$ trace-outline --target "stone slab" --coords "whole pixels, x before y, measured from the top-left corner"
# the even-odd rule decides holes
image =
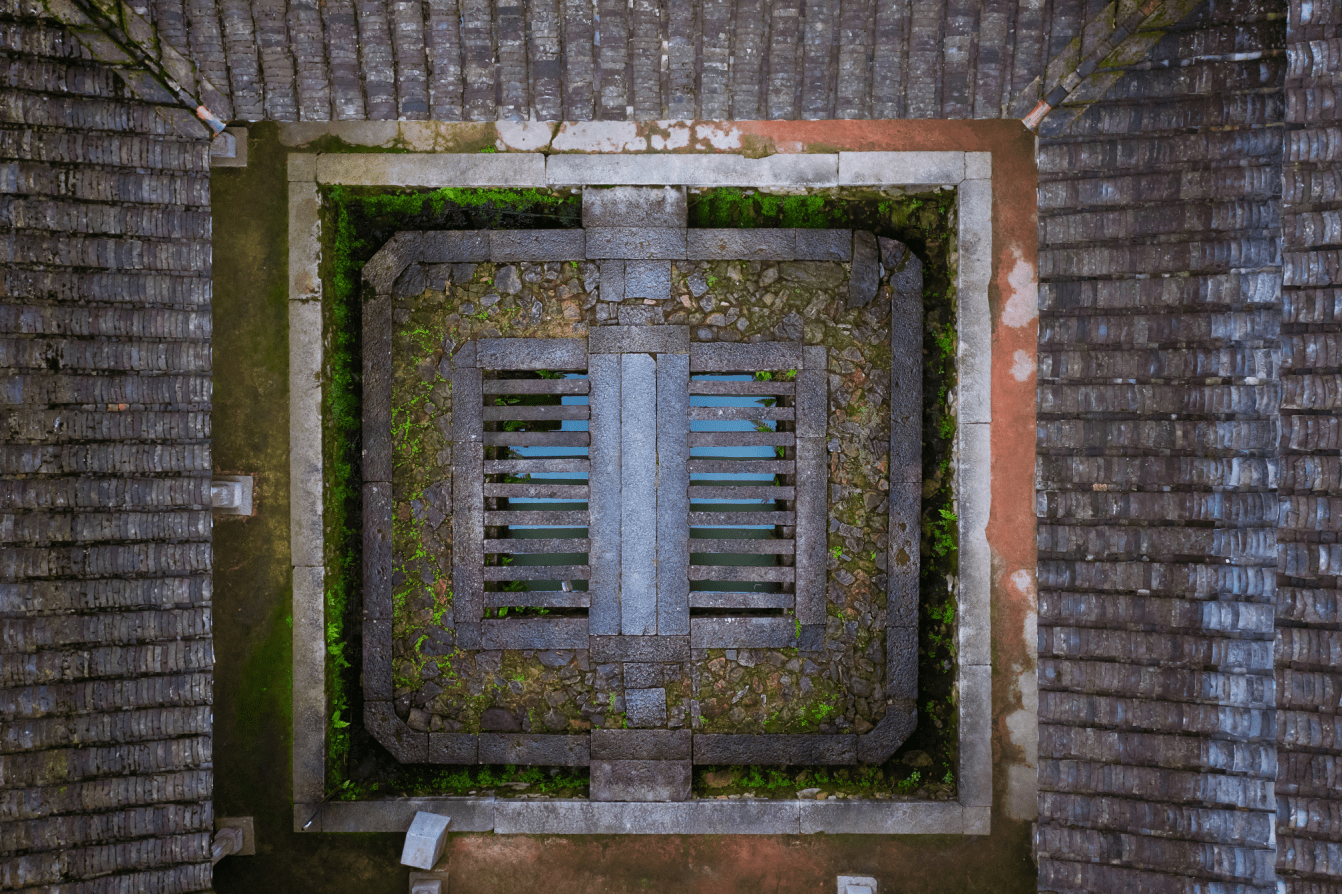
[[[921,529],[920,525],[922,498],[920,484],[896,483],[891,485],[887,498],[889,502],[889,552],[887,564],[887,624],[892,627],[915,627],[918,623],[919,574]]]
[[[828,376],[822,363],[818,368],[809,368],[799,369],[795,377],[795,433],[797,438],[826,438],[828,415]]]
[[[586,339],[560,338],[485,338],[477,340],[477,365],[482,369],[507,370],[545,370],[580,371],[588,368],[588,345]]]
[[[624,354],[631,353],[654,354],[688,354],[691,350],[688,326],[671,325],[649,326],[616,326],[595,327],[589,331],[588,345],[592,354]]]
[[[290,182],[313,182],[316,177],[317,155],[309,153],[292,153],[287,156],[287,177]]]
[[[289,257],[289,300],[320,300],[322,296],[319,268],[321,259],[320,226],[320,199],[316,184],[310,182],[290,182],[289,187],[288,221]]]
[[[591,765],[590,798],[592,802],[683,802],[690,799],[693,764],[687,759],[678,761],[631,760],[594,760]]]
[[[363,623],[362,644],[362,683],[364,698],[372,700],[389,701],[393,700],[393,651],[392,620],[366,618]]]
[[[453,733],[438,733],[430,732],[428,742],[428,762],[433,763],[462,764],[474,764],[478,762],[478,736],[473,734]]]
[[[690,373],[727,372],[785,371],[802,369],[803,353],[800,346],[788,343],[766,342],[754,344],[694,343],[690,347]]]
[[[686,231],[682,229],[645,227],[604,227],[586,229],[586,258],[591,259],[622,259],[631,260],[684,259],[686,255]],[[629,284],[626,280],[626,293]]]
[[[857,746],[857,758],[862,763],[872,765],[882,764],[892,756],[899,747],[903,744],[916,728],[918,716],[916,705],[910,701],[886,706],[884,714],[873,729],[858,737]]]
[[[988,290],[992,268],[992,183],[987,180],[966,181],[958,190],[957,290],[958,300],[957,334],[959,338],[957,364],[959,378],[957,415],[960,422],[991,422],[991,352],[992,324],[988,298]]]
[[[363,303],[362,354],[362,469],[364,481],[390,483],[392,477],[391,420],[392,394],[392,315],[390,298],[380,297]]]
[[[964,152],[916,151],[912,152],[839,152],[837,178],[838,185],[956,185],[965,178]]]
[[[290,301],[289,306],[290,527],[291,553],[293,565],[323,565],[324,539],[322,489],[323,472],[321,411],[323,350],[322,345],[322,306],[320,302]]]
[[[364,721],[366,730],[401,763],[409,764],[426,762],[428,733],[411,729],[394,712],[391,702],[366,700],[364,704]]]
[[[490,231],[490,260],[497,263],[501,262],[524,261],[534,262],[580,260],[586,256],[584,230],[559,230],[544,230]]]
[[[964,827],[963,834],[986,836],[991,834],[991,819],[992,807],[986,806],[964,806]]]
[[[645,354],[622,354],[621,359],[621,633],[627,637],[656,634],[657,543],[648,534],[657,530],[656,453],[657,429],[657,398],[656,365],[654,358]]]
[[[581,649],[586,647],[588,634],[588,620],[584,618],[559,617],[555,618],[527,618],[481,621],[481,644],[485,650],[522,649],[546,650],[551,649]]]
[[[485,832],[494,829],[494,796],[476,796],[469,798],[401,798],[359,801],[330,801],[322,805],[319,816],[321,831],[331,833],[404,833],[409,827],[415,814],[421,810],[450,817],[452,831],[457,832]]]
[[[395,286],[406,267],[419,257],[423,233],[412,231],[396,232],[366,263],[361,270],[361,277],[377,296],[391,297]]]
[[[865,800],[818,801],[800,801],[800,830],[802,834],[963,834],[963,807],[957,802],[900,802]]]
[[[600,281],[598,287],[598,296],[601,301],[618,302],[623,300],[625,296],[625,268],[626,262],[622,260],[606,260],[599,263],[600,275]]]
[[[448,827],[450,822],[449,817],[422,811],[417,811],[406,834],[400,861],[401,864],[424,870],[432,869],[441,856],[446,844]]]
[[[657,632],[661,635],[686,635],[690,633],[688,565],[689,561],[688,537],[689,437],[689,354],[660,354],[656,359],[658,396],[657,449]]]
[[[365,619],[390,619],[392,615],[392,569],[393,559],[392,536],[392,499],[391,484],[372,482],[363,485],[363,521],[362,530],[363,552],[363,611]]]
[[[374,186],[459,187],[535,187],[545,185],[545,159],[541,155],[529,153],[482,154],[478,153],[333,153],[316,156],[316,179],[319,183]]]
[[[655,227],[684,229],[687,225],[687,200],[685,187],[638,187],[618,186],[609,188],[586,187],[582,193],[582,223],[584,227]]]
[[[793,619],[782,617],[699,617],[690,619],[690,640],[692,648],[788,648],[797,646],[796,624]]]
[[[922,435],[923,327],[922,262],[900,243],[884,238],[880,240],[883,255],[892,255],[891,262],[899,265],[888,273],[887,280],[891,287],[891,443],[891,482],[922,483]]]
[[[992,806],[992,691],[991,668],[987,666],[962,666],[958,670],[959,706],[959,780],[960,802],[967,806]]]
[[[796,461],[795,602],[796,620],[803,625],[824,625],[826,618],[827,539],[828,517],[828,454],[823,437],[797,437],[795,452]],[[804,370],[804,374],[824,375],[818,371]]]
[[[590,658],[596,662],[623,661],[659,662],[684,662],[690,660],[690,644],[688,636],[603,636],[593,635],[589,637]]]
[[[878,888],[878,883],[875,877],[840,875],[837,880],[837,894],[877,894]]]
[[[876,238],[870,231],[856,230],[853,234],[853,254],[849,279],[848,310],[865,306],[875,299],[881,283],[881,267],[879,250]]]
[[[484,509],[483,482],[483,409],[482,376],[478,368],[460,366],[452,369],[453,405],[452,433],[453,437],[453,611],[459,646],[469,648],[461,639],[462,625],[478,623],[483,616],[483,531]]]
[[[629,726],[636,729],[652,729],[664,726],[666,722],[666,692],[663,687],[643,689],[634,689],[626,688],[624,697],[626,720]]]
[[[661,761],[690,760],[692,752],[692,734],[690,730],[636,730],[632,729],[604,730],[596,729],[591,732],[590,747],[592,760],[631,761]]]
[[[482,230],[473,231],[426,231],[422,233],[420,256],[414,260],[424,263],[480,263],[490,260],[490,231]]]
[[[851,260],[853,243],[851,230],[830,229],[797,229],[796,234],[796,260],[846,262]]]
[[[597,802],[577,800],[510,800],[498,802],[495,812],[495,834],[697,834],[701,835],[780,834],[797,834],[799,829],[799,802],[760,800],[710,801],[695,800],[654,804],[631,802]]]
[[[588,737],[584,735],[555,735],[482,733],[479,737],[479,763],[484,764],[509,764],[551,766],[586,766],[589,762],[589,746]]]
[[[635,299],[651,299],[661,301],[669,299],[671,290],[671,262],[667,260],[630,260],[625,262],[625,297]]]
[[[292,700],[293,724],[292,769],[295,801],[313,803],[321,800],[325,793],[325,741],[327,722],[325,676],[324,569],[319,566],[297,566],[292,571],[293,650],[292,655],[293,692]]]
[[[796,229],[692,229],[688,231],[687,244],[687,258],[697,260],[752,260],[756,261],[791,260],[796,258]]]
[[[991,559],[986,530],[991,509],[991,426],[984,424],[961,424],[957,433],[959,454],[956,472],[958,477],[959,555],[958,609],[957,614],[958,658],[961,665],[989,665],[991,653]]]
[[[653,663],[628,662],[623,664],[622,671],[623,682],[626,689],[643,689],[656,688],[662,685],[663,681],[662,665]]]
[[[552,185],[677,185],[715,187],[724,186],[762,187],[787,186],[831,187],[838,184],[839,156],[816,154],[778,154],[757,159],[746,158],[738,155],[596,155],[552,155],[546,161],[546,179]]]
[[[621,511],[620,487],[621,465],[620,413],[621,403],[620,374],[620,354],[592,353],[588,359],[590,431],[589,516],[589,634],[599,636],[618,635],[620,628]]]
[[[965,180],[989,180],[992,176],[992,152],[965,152]]]
[[[856,736],[849,734],[831,735],[813,734],[710,734],[696,733],[693,740],[694,764],[741,765],[764,764],[798,765],[848,765],[856,763]]]

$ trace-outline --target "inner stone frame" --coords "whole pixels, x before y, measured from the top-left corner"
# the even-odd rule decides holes
[[[690,328],[649,319],[590,328],[587,338],[478,338],[456,348],[450,357],[452,457],[452,634],[460,650],[586,650],[592,662],[623,664],[625,712],[632,726],[656,727],[667,711],[659,667],[673,668],[703,649],[820,649],[824,641],[828,468],[827,350],[794,342],[735,344],[695,341]],[[918,587],[918,489],[921,479],[921,275],[917,287],[891,290],[890,530],[903,532],[903,565],[890,559],[886,591],[886,713],[867,734],[706,733],[687,729],[607,729],[575,734],[428,731],[410,728],[391,703],[391,463],[365,463],[365,718],[369,731],[402,762],[591,766],[593,800],[679,800],[688,797],[690,764],[876,764],[894,752],[916,724]],[[365,455],[390,454],[392,302],[414,268],[442,264],[597,261],[603,289],[646,288],[672,260],[825,261],[864,264],[860,276],[883,280],[879,249],[872,234],[842,230],[688,230],[683,226],[593,226],[584,208],[585,230],[399,233],[367,266],[364,311]],[[756,501],[736,527],[768,533],[712,537],[728,519],[721,500]],[[744,463],[768,484],[733,477],[727,463]],[[713,422],[746,422],[757,430],[711,431]],[[711,455],[721,448],[736,448],[730,459]]]

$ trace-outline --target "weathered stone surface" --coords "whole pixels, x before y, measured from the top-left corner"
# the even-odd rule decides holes
[[[562,800],[508,800],[496,802],[494,831],[498,834],[673,834],[689,835],[798,834],[798,802],[759,799],[734,801],[698,800],[665,803],[601,802]]]
[[[807,735],[769,734],[749,735],[700,733],[695,735],[693,743],[694,763],[739,765],[762,764],[807,765],[846,765],[856,763],[856,736],[848,734],[838,735]]]
[[[620,481],[621,462],[620,414],[621,410],[620,355],[594,352],[589,355],[590,415],[589,535],[591,544],[589,552],[589,634],[596,636],[617,635],[620,631],[621,517]]]
[[[690,659],[689,636],[603,636],[593,635],[588,638],[592,661],[684,662]]]
[[[417,810],[424,810],[452,817],[451,827],[454,832],[477,831],[491,831],[494,827],[494,795],[479,795],[470,797],[420,798],[400,798],[358,801],[330,801],[322,805],[319,817],[321,832],[365,832],[399,833],[407,828]]]
[[[553,338],[515,338],[499,339],[485,338],[477,341],[477,365],[483,369],[524,370],[583,370],[587,368],[587,341],[583,339]]]
[[[521,719],[515,712],[493,705],[482,712],[480,724],[482,730],[490,732],[521,732]]]
[[[806,288],[830,290],[842,285],[844,278],[844,271],[838,264],[813,261],[793,261],[779,263],[779,274],[782,279]]]
[[[490,232],[490,260],[496,263],[505,262],[528,261],[532,262],[578,260],[586,257],[585,239],[583,230],[524,230],[510,231],[499,230]]]
[[[885,687],[886,697],[896,699],[916,700],[918,695],[918,629],[911,627],[889,627],[886,632],[887,672]]]
[[[660,687],[648,689],[626,689],[625,694],[626,718],[630,726],[637,729],[657,728],[666,724],[666,690]]]
[[[795,448],[796,488],[795,608],[797,620],[803,625],[823,625],[826,617],[826,569],[828,510],[827,487],[828,457],[824,440],[817,437],[798,437]],[[823,384],[823,373],[804,369],[797,378],[810,374],[820,377]]]
[[[686,258],[686,231],[682,229],[645,227],[618,227],[614,228],[590,228],[586,230],[586,257],[592,259],[622,258],[630,260],[681,259]]]
[[[483,648],[490,650],[513,649],[578,649],[586,647],[588,634],[588,622],[586,618],[533,618],[486,620],[481,622],[481,637]]]
[[[392,289],[392,294],[399,299],[418,295],[428,288],[429,282],[428,274],[423,265],[412,263],[403,270],[396,280]]]
[[[670,298],[671,280],[671,261],[662,260],[630,260],[625,262],[625,298],[664,300]]]
[[[802,352],[799,345],[769,342],[754,344],[708,344],[696,342],[690,346],[690,372],[733,372],[784,371],[802,368]]]
[[[626,187],[584,187],[582,195],[582,222],[584,227],[636,227],[685,228],[687,221],[687,203],[685,187]]]
[[[685,801],[689,799],[692,779],[692,763],[688,759],[679,761],[651,760],[594,760],[591,765],[590,800],[595,801],[632,801],[636,802]]]
[[[420,811],[416,813],[406,834],[400,864],[426,870],[433,868],[442,854],[446,841],[450,817]]]
[[[658,398],[657,441],[658,508],[657,529],[657,632],[661,635],[686,635],[690,632],[689,609],[688,549],[689,475],[688,418],[689,354],[663,354],[656,357]]]
[[[640,730],[624,729],[610,730],[592,730],[590,746],[593,759],[626,761],[631,760],[662,761],[687,760],[691,758],[692,734],[690,730]]]
[[[432,763],[463,764],[475,764],[478,760],[478,736],[470,734],[429,732],[427,762]]]
[[[419,261],[426,263],[478,263],[490,260],[490,232],[483,230],[473,231],[426,231],[421,235]]]
[[[598,288],[599,299],[608,302],[621,302],[625,297],[625,278],[626,262],[622,260],[606,260],[599,263],[600,275],[600,282]]]
[[[890,506],[889,525],[889,536],[887,624],[892,627],[916,627],[918,622],[919,576],[920,551],[921,485],[894,483],[887,494]]]
[[[363,690],[365,699],[389,701],[393,698],[393,675],[392,666],[393,650],[392,623],[390,619],[365,619],[363,626]]]
[[[627,636],[656,634],[656,540],[646,535],[657,527],[656,460],[657,413],[656,365],[654,358],[645,354],[623,354],[621,358],[621,633]]]
[[[691,617],[691,645],[695,648],[785,648],[794,647],[797,643],[795,624],[792,619],[767,617]]]
[[[791,229],[690,229],[687,238],[687,256],[691,259],[718,260],[791,260],[796,258],[796,231]]]
[[[587,736],[482,733],[479,738],[479,762],[483,764],[511,764],[553,766],[586,766],[589,762],[589,746]]]
[[[618,323],[622,326],[638,327],[645,326],[654,326],[663,324],[665,315],[663,307],[651,305],[631,305],[625,304],[618,307]]]
[[[427,758],[428,734],[408,727],[394,712],[390,701],[368,701],[364,705],[364,718],[366,730],[401,763],[424,763]]]
[[[882,763],[890,757],[915,729],[917,722],[917,709],[915,705],[904,703],[887,706],[885,714],[873,729],[858,738],[857,747],[857,757],[860,762],[870,764]]]
[[[880,286],[881,274],[880,255],[875,235],[867,231],[853,231],[853,255],[849,283],[849,292],[847,305],[849,309],[864,307],[875,298]]]
[[[622,354],[631,353],[654,354],[684,354],[690,351],[689,329],[685,326],[671,325],[656,326],[602,326],[590,330],[588,341],[592,354]]]
[[[847,262],[852,258],[852,231],[832,229],[798,229],[796,233],[796,260]]]
[[[390,619],[392,615],[392,501],[390,483],[366,483],[363,488],[363,563],[364,615],[366,619]]]
[[[799,801],[802,834],[824,833],[837,835],[924,834],[959,835],[965,831],[963,818],[964,808],[958,802],[825,800],[827,801]]]

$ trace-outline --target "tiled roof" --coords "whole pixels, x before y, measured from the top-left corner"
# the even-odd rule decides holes
[[[1281,21],[1268,8],[1204,2],[1088,109],[1060,109],[1070,127],[1039,145],[1040,319],[1038,432],[1040,817],[1037,840],[1041,891],[1275,891],[1276,691],[1272,642],[1277,588],[1276,416],[1282,392],[1279,364],[1282,80],[1286,69]]]
[[[67,30],[11,0],[0,8],[0,276],[0,620],[4,653],[0,671],[0,887],[89,892],[140,890],[192,892],[210,888],[211,763],[210,270],[208,143],[182,135],[182,113],[130,99],[119,75],[92,60]]]

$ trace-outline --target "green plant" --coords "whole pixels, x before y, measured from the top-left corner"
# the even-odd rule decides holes
[[[830,557],[835,560],[839,560],[842,556],[842,546],[836,545],[829,550]]]

